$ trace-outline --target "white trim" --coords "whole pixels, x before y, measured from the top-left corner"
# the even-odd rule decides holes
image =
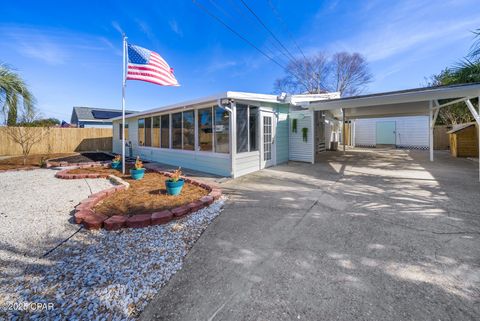
[[[312,152],[311,163],[314,164],[315,162],[316,149],[315,132],[315,113],[313,110],[311,113],[311,121],[312,139],[312,143],[313,141],[312,148],[313,149]]]
[[[237,148],[236,139],[236,104],[237,103],[233,102],[230,107],[231,108],[230,115],[229,137],[231,165],[232,177],[236,178],[236,166],[235,162],[236,156],[236,146]]]
[[[423,90],[416,90],[397,92],[392,92],[380,93],[377,95],[370,95],[337,99],[335,100],[328,100],[310,103],[309,109],[322,110],[328,110],[342,108],[350,108],[369,107],[381,105],[390,105],[402,103],[408,103],[438,99],[447,99],[463,97],[468,98],[472,98],[477,96],[480,89],[480,84],[467,85],[432,88],[426,88]]]
[[[293,104],[291,105],[304,104],[313,101],[338,98],[338,93],[332,93],[308,95],[292,95],[289,100],[283,101],[279,101],[276,95],[265,94],[244,92],[227,91],[222,93],[177,103],[156,108],[151,109],[141,112],[126,115],[127,118],[138,117],[160,112],[165,112],[194,106],[202,104],[213,103],[221,99],[231,99],[249,101],[274,103],[279,104]],[[111,120],[117,120],[120,118],[116,117]]]

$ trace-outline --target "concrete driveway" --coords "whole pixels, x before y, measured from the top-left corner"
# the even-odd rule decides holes
[[[188,255],[183,269],[174,276],[149,305],[142,316],[143,320],[424,320],[480,320],[480,184],[478,180],[478,163],[464,159],[453,159],[445,152],[436,153],[437,162],[430,163],[426,151],[409,152],[398,150],[355,150],[346,153],[324,153],[319,163],[314,165],[295,163],[275,167],[225,183],[223,187],[230,196],[224,212],[206,231]]]

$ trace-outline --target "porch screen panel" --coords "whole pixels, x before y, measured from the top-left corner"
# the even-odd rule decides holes
[[[198,130],[199,150],[204,151],[213,151],[213,117],[212,108],[198,109]]]
[[[182,147],[182,113],[180,112],[172,114],[172,148],[175,149],[181,149]]]
[[[139,146],[144,146],[145,142],[144,138],[145,136],[145,119],[141,118],[142,119],[138,119],[138,138],[137,136]]]
[[[170,142],[169,144],[170,136],[170,119],[169,115],[162,115],[161,118],[161,148],[170,148]]]
[[[149,118],[145,118],[145,139],[144,137],[145,146],[152,146],[152,119],[150,116]]]
[[[160,116],[154,116],[152,122],[152,146],[155,147],[160,147]]]
[[[257,131],[258,123],[258,119],[259,109],[258,107],[250,106],[249,115],[249,121],[250,141],[250,151],[258,151],[258,145],[257,141],[258,137],[258,129]]]
[[[248,105],[237,104],[236,113],[236,119],[237,153],[248,152],[248,146],[249,142],[248,137],[249,124],[248,115]]]
[[[194,150],[195,144],[195,139],[194,118],[194,111],[185,111],[187,112],[183,112],[183,149],[186,150]]]
[[[215,152],[220,153],[229,153],[229,115],[228,111],[224,110],[224,109],[217,106],[214,113],[214,123],[215,125],[214,130]]]

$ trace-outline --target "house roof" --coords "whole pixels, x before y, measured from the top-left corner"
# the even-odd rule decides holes
[[[330,99],[339,97],[338,93],[313,94],[297,95],[287,95],[286,100],[280,100],[277,95],[242,92],[227,91],[213,95],[177,103],[163,106],[141,112],[137,112],[128,116],[127,118],[135,117],[179,109],[207,103],[213,103],[220,99],[231,99],[260,102],[277,103],[303,104],[309,101],[318,101],[324,99]],[[121,117],[116,117],[111,120],[116,120],[121,119]]]
[[[429,101],[469,97],[468,98],[478,97],[480,94],[480,83],[464,84],[418,88],[404,90],[379,93],[334,99],[311,102],[308,107],[314,110],[336,110],[336,114],[341,115],[340,109],[345,108],[346,118],[382,117],[408,115],[428,115],[429,111]]]
[[[75,106],[72,111],[72,121],[73,119],[73,115],[76,114],[78,121],[87,122],[91,121],[92,122],[111,122],[111,118],[117,117],[122,114],[122,111],[118,109],[114,109],[98,108],[91,107]],[[131,114],[137,112],[129,110],[130,111],[126,111],[126,114]]]
[[[455,125],[453,125],[453,129],[449,131],[447,131],[447,134],[449,134],[457,132],[469,127],[474,126],[477,124],[474,122],[470,122],[468,123],[461,124]]]

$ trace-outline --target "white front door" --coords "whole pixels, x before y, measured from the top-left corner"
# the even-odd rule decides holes
[[[261,123],[261,131],[262,135],[261,144],[261,168],[269,167],[275,165],[276,148],[275,147],[275,116],[271,113],[266,112],[262,112]]]

